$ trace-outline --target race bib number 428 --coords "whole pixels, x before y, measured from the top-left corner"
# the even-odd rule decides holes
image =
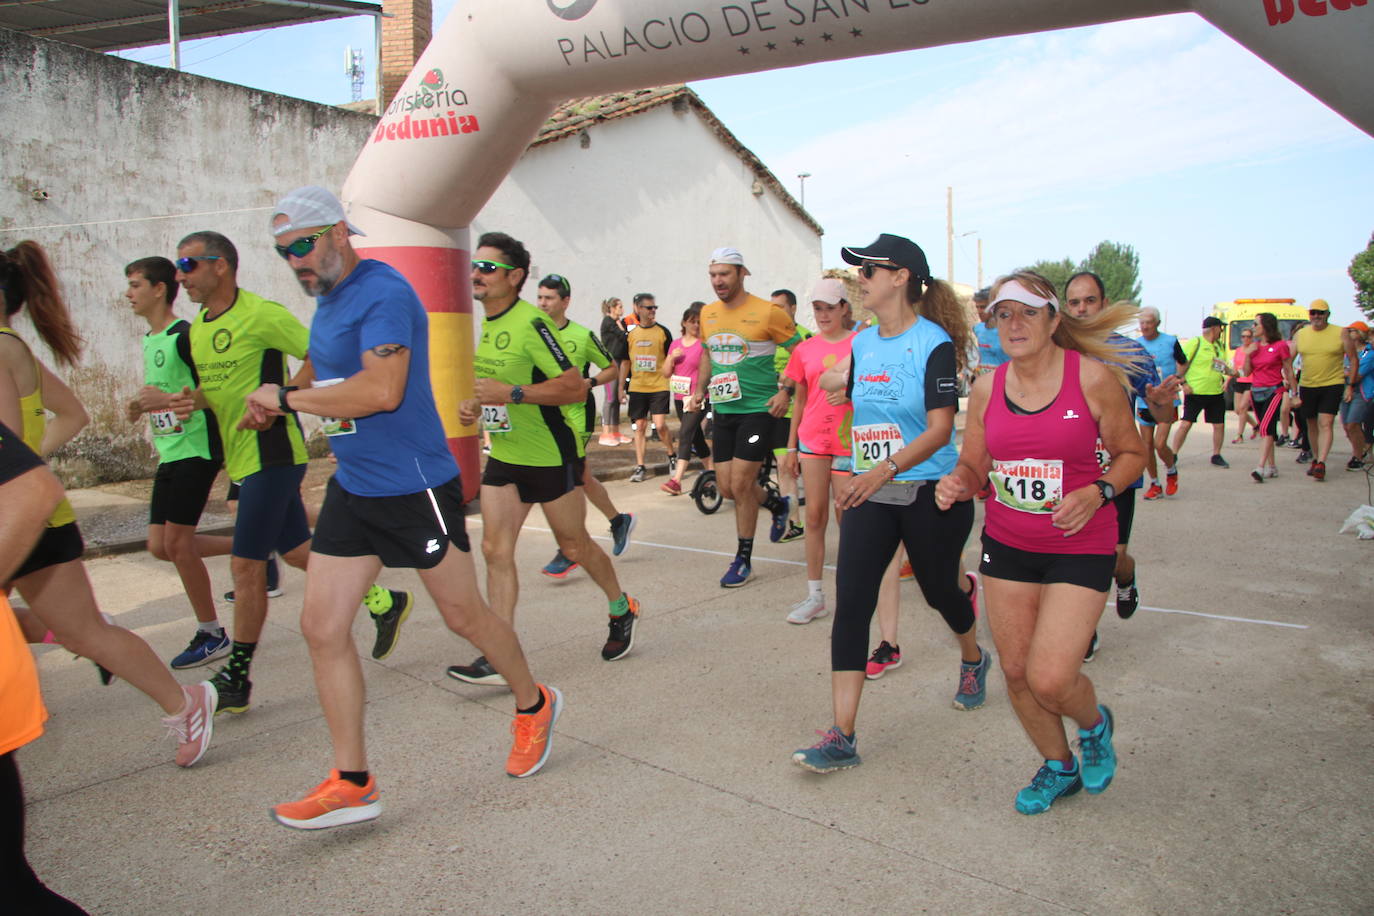
[[[1004,505],[1015,510],[1035,514],[1046,514],[1055,512],[1063,502],[1063,460],[1022,459],[1017,461],[997,462],[990,474],[997,500]]]

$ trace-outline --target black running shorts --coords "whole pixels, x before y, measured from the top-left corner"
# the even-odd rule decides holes
[[[450,543],[466,554],[471,550],[466,532],[460,476],[456,476],[443,485],[416,493],[387,497],[364,497],[347,492],[333,476],[329,480],[311,546],[312,553],[338,557],[377,556],[387,568],[431,569],[443,559]]]
[[[1116,508],[1118,534],[1117,545],[1128,545],[1132,530],[1136,504],[1136,493],[1139,488],[1128,488],[1115,496],[1114,501]]]
[[[639,421],[651,416],[665,416],[669,413],[670,403],[670,392],[666,391],[655,392],[638,392],[630,391],[628,399],[628,416],[631,421]]]
[[[531,504],[551,502],[561,497],[582,484],[585,466],[585,458],[579,458],[568,464],[551,467],[526,466],[511,464],[488,457],[481,480],[482,486],[516,486],[521,502]]]
[[[81,558],[84,551],[84,544],[76,521],[61,526],[45,528],[43,533],[26,560],[14,574],[10,581],[16,581],[35,572]]]
[[[737,414],[715,411],[712,450],[715,461],[722,462],[735,459],[762,462],[774,448],[779,447],[777,443],[779,419],[766,412]],[[786,434],[784,430],[782,448],[786,446]]]
[[[1040,584],[1065,583],[1088,588],[1105,594],[1111,586],[1116,560],[1115,553],[1102,555],[1080,554],[1053,554],[1025,551],[1003,544],[984,533],[982,537],[982,560],[979,568],[981,575],[1005,580]]]
[[[1333,385],[1314,387],[1300,386],[1299,392],[1301,397],[1300,416],[1303,420],[1313,419],[1320,414],[1337,415],[1343,398],[1344,384]]]
[[[222,462],[195,457],[159,464],[156,470],[150,504],[149,524],[156,525],[167,523],[190,526],[197,526]]]
[[[1201,413],[1205,416],[1206,422],[1210,424],[1224,424],[1226,411],[1224,394],[1206,395],[1186,394],[1184,398],[1183,418],[1184,422],[1195,423]]]

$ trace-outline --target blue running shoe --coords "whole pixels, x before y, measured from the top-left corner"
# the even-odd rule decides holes
[[[273,598],[282,597],[283,591],[279,582],[279,569],[276,556],[271,554],[266,562],[267,598]],[[223,594],[224,600],[229,603],[235,603],[235,592],[231,590]]]
[[[959,686],[953,704],[955,709],[963,711],[974,710],[984,705],[986,692],[985,685],[987,673],[990,666],[990,657],[986,651],[979,647],[981,655],[980,661],[975,664],[961,662]]]
[[[1058,761],[1047,761],[1039,769],[1029,785],[1017,793],[1015,805],[1017,811],[1024,814],[1031,815],[1042,813],[1048,810],[1057,799],[1075,794],[1084,786],[1077,766],[1067,772],[1060,769],[1063,765]]]
[[[1098,794],[1106,790],[1114,777],[1117,760],[1112,744],[1114,729],[1114,718],[1109,708],[1099,704],[1098,709],[1102,719],[1096,727],[1090,730],[1079,729],[1079,746],[1082,758],[1082,778],[1083,786],[1089,794]]]
[[[541,571],[545,575],[555,579],[564,579],[573,571],[578,568],[578,564],[570,560],[562,554],[560,549],[555,556]]]
[[[725,588],[736,588],[745,584],[751,576],[751,566],[748,562],[737,556],[732,562],[724,576],[720,580],[720,585]]]
[[[202,630],[197,630],[187,647],[171,661],[170,667],[174,669],[188,669],[204,665],[229,654],[232,647],[231,640],[222,628],[217,636]]]
[[[841,769],[854,767],[861,763],[861,759],[857,752],[857,735],[847,736],[835,725],[826,731],[816,731],[822,738],[819,742],[808,748],[799,749],[793,753],[792,760],[800,766],[813,772],[824,774]]]
[[[786,496],[779,497],[780,506],[772,511],[772,519],[769,536],[772,543],[779,543],[787,533],[791,507],[791,496]]]
[[[613,541],[612,555],[617,557],[622,555],[629,546],[630,536],[637,523],[637,515],[620,512],[610,523],[610,529]]]

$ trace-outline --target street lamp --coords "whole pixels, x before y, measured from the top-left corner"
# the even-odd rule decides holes
[[[808,172],[804,172],[797,175],[800,182],[800,204],[803,210],[805,208],[805,180],[810,177],[812,177],[812,174]]]

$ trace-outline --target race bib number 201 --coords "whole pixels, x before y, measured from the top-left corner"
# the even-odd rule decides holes
[[[900,428],[894,423],[855,425],[851,431],[854,468],[856,472],[864,472],[889,459],[903,448],[904,444]]]
[[[738,374],[732,371],[719,374],[712,376],[708,388],[709,398],[714,403],[718,404],[732,402],[742,398],[742,390]]]
[[[1017,461],[998,462],[990,474],[997,500],[1004,505],[1015,510],[1035,514],[1046,514],[1055,512],[1063,502],[1063,460],[1022,459]]]

